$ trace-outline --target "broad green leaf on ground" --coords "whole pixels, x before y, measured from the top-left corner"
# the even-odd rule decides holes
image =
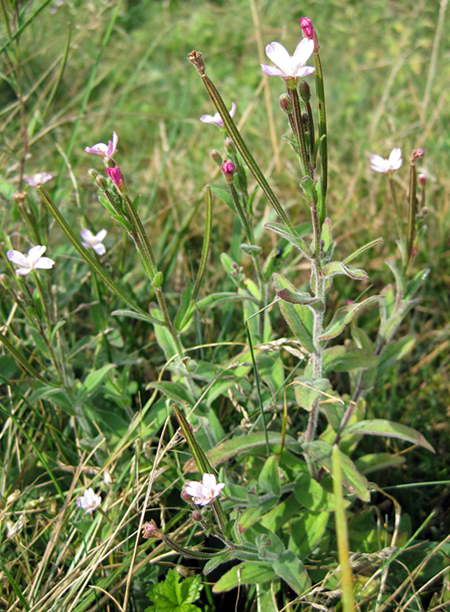
[[[230,590],[243,584],[259,584],[276,579],[277,575],[273,569],[271,564],[266,562],[246,561],[233,567],[220,578],[213,588],[213,592],[218,593]]]
[[[278,560],[273,563],[273,568],[279,577],[285,580],[294,591],[299,595],[300,595],[309,589],[311,585],[310,579],[304,565],[292,551],[288,550],[281,555]]]
[[[314,401],[318,399],[320,401],[329,399],[329,395],[333,393],[329,380],[326,378],[315,379],[303,376],[295,379],[294,384],[296,401],[297,401],[300,407],[309,412],[312,410]]]
[[[166,395],[170,399],[176,402],[181,403],[186,403],[192,406],[194,402],[187,388],[183,385],[181,383],[168,381],[161,381],[157,382],[152,382],[147,385],[146,389],[157,389]]]
[[[350,458],[340,451],[341,457],[342,481],[344,486],[363,501],[370,502],[370,495],[369,486],[366,478],[358,471]],[[332,452],[332,446],[325,442],[319,440],[317,441],[303,444],[303,449],[313,458],[319,462],[326,471],[332,474],[331,456]]]
[[[100,385],[108,371],[114,368],[116,368],[116,364],[109,363],[101,368],[90,373],[88,375],[83,383],[83,387],[85,391],[89,394],[91,393]]]
[[[365,475],[378,470],[393,467],[399,467],[405,464],[406,459],[404,455],[399,455],[387,453],[374,453],[365,455],[355,460],[355,465],[360,472]]]
[[[289,550],[293,551],[301,560],[307,557],[316,547],[324,534],[330,514],[328,511],[322,512],[315,512],[302,510],[298,513],[302,516],[296,520],[291,520],[290,527],[289,546]]]
[[[280,497],[281,491],[280,480],[278,470],[278,456],[273,455],[267,459],[261,471],[258,481],[259,485],[263,491],[270,493],[276,497]]]
[[[337,345],[324,350],[323,355],[323,369],[324,373],[330,371],[343,372],[355,370],[363,370],[377,366],[379,360],[378,356],[369,354],[363,349],[351,346],[347,346]]]
[[[301,474],[296,480],[295,485],[294,494],[297,501],[300,505],[313,511],[333,512],[335,508],[335,501],[333,493],[325,490],[319,482],[318,482],[308,474]]]
[[[422,434],[414,429],[399,423],[397,423],[382,419],[372,419],[358,422],[345,428],[342,434],[342,438],[352,434],[371,435],[376,435],[401,439],[423,447],[435,454],[435,450]]]

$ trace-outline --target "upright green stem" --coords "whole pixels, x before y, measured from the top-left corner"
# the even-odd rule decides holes
[[[388,180],[393,204],[395,213],[397,231],[400,241],[403,242],[403,236],[401,228],[400,218],[395,188],[392,172],[388,173]]]
[[[326,210],[327,181],[328,169],[327,134],[326,108],[322,65],[319,52],[320,47],[315,29],[314,29],[314,45],[315,43],[314,54],[316,89],[318,104],[318,115],[319,139],[325,134],[325,138],[322,140],[321,147],[321,198],[319,214],[320,225],[322,225],[327,215]]]
[[[304,176],[312,176],[309,160],[309,158],[303,126],[302,121],[302,115],[300,102],[297,89],[288,89],[288,92],[291,97],[293,114],[293,123],[295,127],[295,131],[294,134],[298,143],[301,161],[301,169]]]

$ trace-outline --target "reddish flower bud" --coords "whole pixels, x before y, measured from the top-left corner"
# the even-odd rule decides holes
[[[108,167],[107,170],[108,174],[118,189],[120,193],[126,193],[127,189],[124,177],[119,167],[116,165],[115,167],[111,168]]]
[[[303,79],[300,83],[299,92],[300,90],[300,95],[302,99],[304,102],[308,102],[310,100],[311,96],[310,88],[308,83],[304,80]]]
[[[142,528],[142,537],[146,539],[152,538],[161,539],[162,535],[162,532],[158,529],[154,520],[153,519],[149,522],[144,523],[143,527]]]
[[[284,93],[280,95],[279,100],[279,104],[284,113],[289,114],[293,113],[292,112],[292,102],[290,96],[286,93]]]
[[[213,162],[218,166],[220,167],[222,165],[223,161],[223,159],[221,153],[217,150],[215,149],[210,152],[210,157]]]
[[[181,497],[185,502],[190,503],[192,502],[192,496],[190,495],[183,489],[181,493]]]
[[[235,164],[233,162],[229,161],[225,160],[227,161],[224,161],[221,168],[224,176],[227,183],[232,183],[234,179],[235,168]]]
[[[418,181],[421,187],[424,188],[425,188],[426,184],[426,175],[423,173],[422,173],[418,175]]]
[[[194,511],[192,514],[192,519],[197,522],[201,521],[202,519],[202,514],[198,511]]]
[[[413,150],[411,156],[411,162],[414,162],[421,158],[424,154],[424,149],[422,148],[418,148],[420,149]]]
[[[307,17],[303,17],[300,19],[300,23],[303,33],[304,37],[313,40],[314,38],[314,27],[313,27],[311,19]]]

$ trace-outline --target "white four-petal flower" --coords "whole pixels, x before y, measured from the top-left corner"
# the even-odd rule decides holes
[[[51,269],[55,263],[53,260],[47,257],[41,257],[46,250],[46,246],[38,245],[29,250],[27,256],[13,249],[8,250],[6,254],[8,259],[13,263],[18,265],[19,267],[16,271],[17,274],[24,276],[31,272],[34,269]]]
[[[41,172],[31,176],[26,176],[25,175],[24,180],[29,183],[30,186],[37,186],[43,184],[48,181],[52,179],[52,175],[46,172]]]
[[[87,513],[91,513],[100,505],[101,501],[101,497],[94,492],[92,488],[88,488],[90,489],[84,490],[84,494],[76,499],[76,505]]]
[[[102,228],[95,236],[89,229],[85,228],[80,231],[81,238],[83,238],[82,245],[86,248],[93,248],[98,255],[103,255],[106,251],[106,249],[102,242],[107,234],[107,230]]]
[[[224,127],[224,123],[219,113],[215,113],[217,114],[213,115],[204,114],[199,120],[205,123],[211,123],[216,125],[221,128]],[[232,101],[232,106],[230,111],[229,112],[230,116],[233,118],[236,110],[236,104]]]
[[[372,170],[382,173],[387,173],[392,172],[400,168],[402,164],[402,153],[401,148],[394,148],[389,155],[389,159],[385,159],[380,156],[376,154],[371,155],[370,160]]]
[[[108,145],[101,143],[97,143],[91,147],[85,147],[85,150],[87,153],[100,155],[106,158],[110,158],[114,155],[117,150],[118,136],[114,131],[113,134],[113,140],[108,142]]]
[[[199,505],[204,506],[208,504],[220,495],[221,490],[225,487],[225,483],[216,483],[216,479],[213,474],[203,473],[202,482],[196,481],[191,481],[186,484],[184,488],[187,494],[193,497],[195,503]]]
[[[278,76],[285,79],[294,79],[301,78],[314,73],[315,68],[310,66],[305,65],[314,50],[314,41],[304,37],[297,46],[293,55],[291,57],[283,45],[275,41],[266,46],[266,54],[275,66],[261,64],[262,70],[267,76]]]

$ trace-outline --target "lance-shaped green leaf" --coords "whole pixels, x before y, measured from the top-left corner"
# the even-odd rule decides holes
[[[187,388],[183,385],[181,383],[168,381],[157,381],[149,383],[146,387],[146,390],[151,389],[156,389],[160,391],[170,399],[176,402],[181,403],[185,403],[190,406],[193,406],[194,401]]]
[[[277,223],[269,223],[264,226],[269,229],[270,229],[290,242],[298,249],[302,252],[304,256],[311,260],[312,254],[310,249],[306,242],[298,235],[294,235],[290,232],[288,227],[285,225]]]
[[[356,280],[366,280],[369,278],[367,273],[364,270],[355,268],[351,266],[345,265],[343,262],[335,261],[331,262],[324,266],[322,272],[325,277],[330,277],[336,275],[345,275]]]
[[[221,303],[227,302],[249,300],[254,302],[258,304],[258,300],[252,296],[247,294],[239,294],[232,292],[219,292],[217,293],[213,293],[198,301],[196,305],[199,310],[205,310],[216,306]]]
[[[124,316],[135,319],[141,320],[157,325],[164,326],[164,322],[148,314],[126,309],[119,309],[112,312],[111,313],[112,316]]]
[[[395,363],[410,353],[416,343],[416,339],[413,335],[408,335],[395,342],[390,343],[384,347],[380,355],[380,359],[377,374],[376,380],[379,381],[386,371]]]
[[[291,304],[283,300],[278,303],[283,315],[294,334],[304,347],[310,353],[314,351],[313,333],[314,315],[308,306],[299,304]],[[286,279],[281,275],[275,272],[274,277],[277,292],[286,288],[295,293],[295,287]]]
[[[209,187],[211,187],[211,191],[219,198],[229,206],[232,211],[236,214],[236,209],[234,205],[232,197],[228,188],[222,185],[213,184]]]
[[[400,271],[395,265],[394,263],[389,260],[385,260],[385,262],[391,270],[395,278],[397,294],[402,296],[405,290],[405,279],[403,275]]]
[[[293,552],[301,559],[305,559],[317,546],[324,534],[329,517],[329,512],[318,512],[312,511],[308,512],[302,511],[299,518],[294,519],[290,521],[289,538],[289,550]]]
[[[434,453],[436,452],[423,435],[414,429],[399,423],[392,422],[384,419],[373,419],[358,422],[345,428],[342,433],[342,437],[349,435],[376,435],[401,439],[423,447]]]
[[[103,366],[103,367],[88,374],[82,385],[85,392],[88,394],[92,393],[102,382],[107,373],[112,369],[116,367],[116,364],[110,363]]]
[[[388,284],[381,290],[380,295],[384,298],[379,301],[380,317],[382,324],[390,318],[393,313],[393,311],[395,304],[395,293],[392,284]]]
[[[322,248],[325,256],[326,256],[327,260],[331,259],[335,246],[335,242],[333,242],[331,224],[331,220],[327,217],[324,222],[322,226],[321,233]]]
[[[166,327],[159,325],[154,325],[155,336],[158,344],[163,350],[165,354],[167,361],[173,357],[177,354],[177,348],[173,338]],[[160,311],[158,307],[151,307],[150,312],[152,317],[156,318],[162,322],[163,320],[163,316]]]
[[[286,581],[293,590],[299,595],[300,595],[310,588],[311,584],[309,576],[303,564],[293,552],[288,550],[281,554],[279,558],[273,563],[273,568],[277,575]]]
[[[378,335],[382,339],[384,344],[388,343],[402,321],[406,315],[413,306],[415,301],[411,300],[407,302],[402,301],[399,310],[393,312],[390,317],[381,324],[379,328]]]
[[[263,491],[270,493],[276,497],[280,497],[281,493],[281,489],[278,468],[278,457],[272,454],[266,461],[260,473],[258,480],[259,485]]]
[[[295,397],[300,407],[309,412],[312,410],[314,403],[317,399],[322,400],[327,399],[332,390],[329,380],[326,378],[314,379],[304,376],[295,379]]]
[[[396,454],[384,453],[374,453],[365,455],[357,459],[355,462],[356,467],[362,474],[366,475],[372,472],[382,469],[399,467],[405,464],[406,460],[405,456]]]
[[[217,465],[226,461],[232,457],[245,452],[250,452],[254,449],[262,448],[266,446],[266,440],[264,432],[258,432],[237,437],[220,443],[206,453],[207,456],[212,465]],[[292,437],[287,435],[284,442],[284,446],[288,449],[296,453],[300,453],[302,449],[302,445]],[[267,431],[270,446],[280,446],[283,442],[283,438],[281,433],[271,431]],[[195,465],[191,459],[183,467],[183,472],[190,472],[195,471]]]
[[[352,260],[358,257],[363,253],[368,250],[378,245],[383,243],[383,238],[378,238],[364,245],[352,253],[342,261],[344,262],[342,263],[346,264],[350,263]]]
[[[329,340],[338,336],[342,332],[345,327],[356,315],[369,306],[381,299],[381,296],[376,295],[368,298],[362,302],[350,304],[340,308],[336,312],[331,322],[324,332],[319,338],[319,340]]]
[[[413,298],[425,280],[429,276],[430,269],[420,270],[408,283],[407,282],[404,298],[407,301]]]
[[[277,292],[278,297],[287,302],[293,304],[300,304],[307,305],[312,307],[316,310],[320,312],[324,311],[325,307],[322,301],[318,298],[312,296],[307,292],[298,292],[294,291],[288,287],[286,287]]]
[[[365,502],[370,502],[370,493],[367,479],[358,471],[350,458],[339,450],[341,463],[343,485],[353,494]],[[325,442],[318,440],[313,442],[303,444],[303,449],[312,457],[319,462],[326,471],[332,474],[332,446]]]
[[[232,568],[221,577],[215,584],[212,589],[214,593],[218,593],[230,590],[244,584],[261,584],[265,582],[274,580],[278,577],[276,573],[272,568],[272,564],[266,562],[252,561],[247,561]]]
[[[351,346],[337,345],[324,350],[323,355],[323,370],[325,374],[329,371],[343,372],[355,370],[365,370],[377,366],[379,360],[378,356],[373,354],[369,355],[365,350]]]

